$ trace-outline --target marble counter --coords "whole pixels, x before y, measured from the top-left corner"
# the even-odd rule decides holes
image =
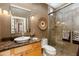
[[[41,41],[42,40],[35,40],[37,41],[33,40],[29,40],[28,42],[22,43],[17,43],[14,41],[4,41],[0,42],[0,52],[10,49],[23,46],[26,45],[34,43]]]

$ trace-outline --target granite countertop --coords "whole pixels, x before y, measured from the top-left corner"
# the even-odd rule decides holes
[[[35,43],[41,41],[39,40],[29,40],[28,42],[22,43],[17,43],[14,41],[4,41],[0,42],[0,52],[14,48],[19,47],[30,44]]]

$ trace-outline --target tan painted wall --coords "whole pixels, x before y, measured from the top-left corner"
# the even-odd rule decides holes
[[[1,36],[0,34],[1,38],[10,37],[10,17],[6,15],[0,15],[0,32]]]

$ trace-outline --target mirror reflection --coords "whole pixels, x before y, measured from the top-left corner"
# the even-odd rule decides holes
[[[29,31],[29,23],[30,15],[30,11],[20,7],[18,6],[12,5],[10,6],[11,12],[11,34],[17,34],[15,33],[23,35],[25,35],[23,34]]]
[[[21,33],[26,32],[26,18],[13,16],[12,18],[11,16],[11,33]]]

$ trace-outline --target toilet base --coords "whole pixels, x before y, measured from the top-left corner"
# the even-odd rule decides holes
[[[56,54],[56,52],[52,52],[52,54],[47,52],[46,51],[43,47],[43,56],[55,56]]]

